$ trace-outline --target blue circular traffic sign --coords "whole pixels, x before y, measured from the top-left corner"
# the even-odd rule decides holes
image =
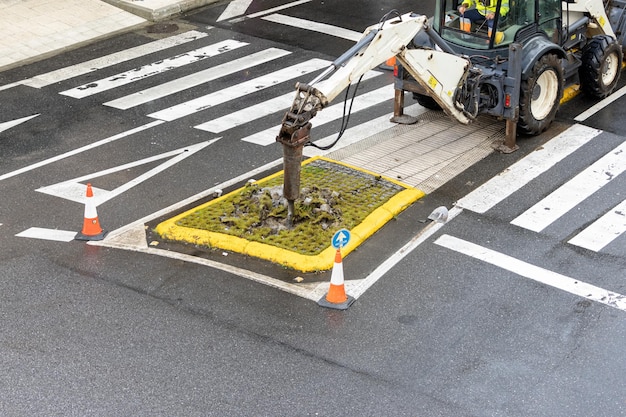
[[[339,229],[334,235],[332,239],[332,245],[335,249],[339,249],[346,246],[348,243],[350,239],[350,231],[346,229]]]

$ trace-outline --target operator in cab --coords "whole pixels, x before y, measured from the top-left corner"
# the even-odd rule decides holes
[[[464,0],[459,7],[458,10],[462,17],[468,19],[473,23],[486,21],[489,29],[490,35],[493,27],[496,10],[496,0]],[[500,16],[503,17],[509,12],[509,0],[503,0],[500,7]],[[501,43],[504,39],[504,32],[497,32],[495,42],[497,44]]]

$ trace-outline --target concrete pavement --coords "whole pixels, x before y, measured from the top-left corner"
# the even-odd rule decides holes
[[[6,70],[40,60],[64,51],[119,33],[131,30],[152,21],[161,20],[186,11],[212,3],[218,0],[35,0],[3,0],[0,4],[0,71]]]

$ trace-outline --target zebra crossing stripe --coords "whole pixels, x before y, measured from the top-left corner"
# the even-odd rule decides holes
[[[60,94],[80,99],[150,77],[211,57],[248,45],[248,43],[232,40],[225,40],[202,48],[189,51],[179,55],[152,63],[132,70],[117,74],[111,77],[81,85],[72,89],[60,92]]]
[[[603,132],[583,125],[575,124],[521,160],[512,165],[501,173],[459,200],[456,205],[477,213],[484,213],[505,199],[572,153]]]
[[[173,47],[197,40],[208,36],[208,33],[193,30],[180,34],[130,48],[91,60],[38,75],[29,79],[22,81],[21,84],[27,85],[36,88],[42,88],[49,85],[76,77],[101,69]]]
[[[626,232],[626,200],[624,200],[573,238],[569,240],[568,243],[594,251],[598,252],[618,237]]]
[[[262,18],[264,20],[285,25],[317,32],[349,40],[356,42],[360,40],[363,35],[362,33],[343,28],[322,23],[298,18],[276,13]]]
[[[388,100],[392,100],[393,96],[393,89],[392,85],[387,85],[376,90],[365,93],[357,97],[352,108],[352,112],[356,112]],[[343,101],[330,106],[319,112],[313,122],[315,126],[320,126],[338,119],[342,117],[343,113]],[[242,141],[253,143],[263,146],[269,145],[275,142],[276,135],[280,128],[280,124],[243,138]],[[382,74],[380,72],[370,71],[364,75],[363,80],[370,79]],[[289,95],[290,100],[287,105],[275,110],[278,111],[288,109],[292,102],[295,93]],[[244,118],[244,112],[239,116]]]
[[[271,48],[206,69],[174,80],[104,103],[104,105],[124,110],[159,99],[164,97],[208,82],[242,70],[268,62],[290,54],[290,52],[275,48]]]
[[[601,288],[531,264],[501,253],[449,235],[444,234],[433,243],[488,263],[516,274],[570,293],[626,312],[626,296],[606,290]]]
[[[280,111],[288,109],[292,103],[295,95],[294,91],[268,100],[246,108],[206,122],[196,126],[193,128],[213,133],[219,133],[241,125],[270,115]]]
[[[626,141],[607,154],[542,200],[514,219],[511,223],[529,230],[540,232],[592,194],[600,189],[626,170]]]
[[[245,95],[254,93],[273,86],[283,82],[318,70],[328,66],[330,61],[315,58],[250,80],[231,87],[208,94],[186,102],[149,114],[148,117],[165,121],[172,121],[241,97]]]
[[[340,141],[332,148],[328,150],[322,150],[309,146],[304,148],[303,154],[307,157],[319,156],[331,153],[371,137],[398,125],[389,120],[393,116],[393,112],[390,113],[357,125],[346,130]],[[420,104],[414,104],[404,108],[405,114],[409,114],[416,115],[425,110]],[[330,145],[337,138],[337,133],[318,140],[314,140],[315,144],[322,146]]]

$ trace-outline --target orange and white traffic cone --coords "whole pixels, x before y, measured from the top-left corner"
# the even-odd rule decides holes
[[[95,240],[103,240],[107,232],[103,231],[99,223],[96,206],[93,200],[93,191],[90,183],[87,184],[84,217],[84,221],[82,231],[76,235],[75,239],[84,241]]]
[[[354,298],[346,294],[344,284],[344,278],[341,253],[341,249],[337,249],[335,256],[335,261],[332,270],[329,290],[326,296],[318,301],[318,305],[329,308],[344,310],[348,308],[355,300]]]

